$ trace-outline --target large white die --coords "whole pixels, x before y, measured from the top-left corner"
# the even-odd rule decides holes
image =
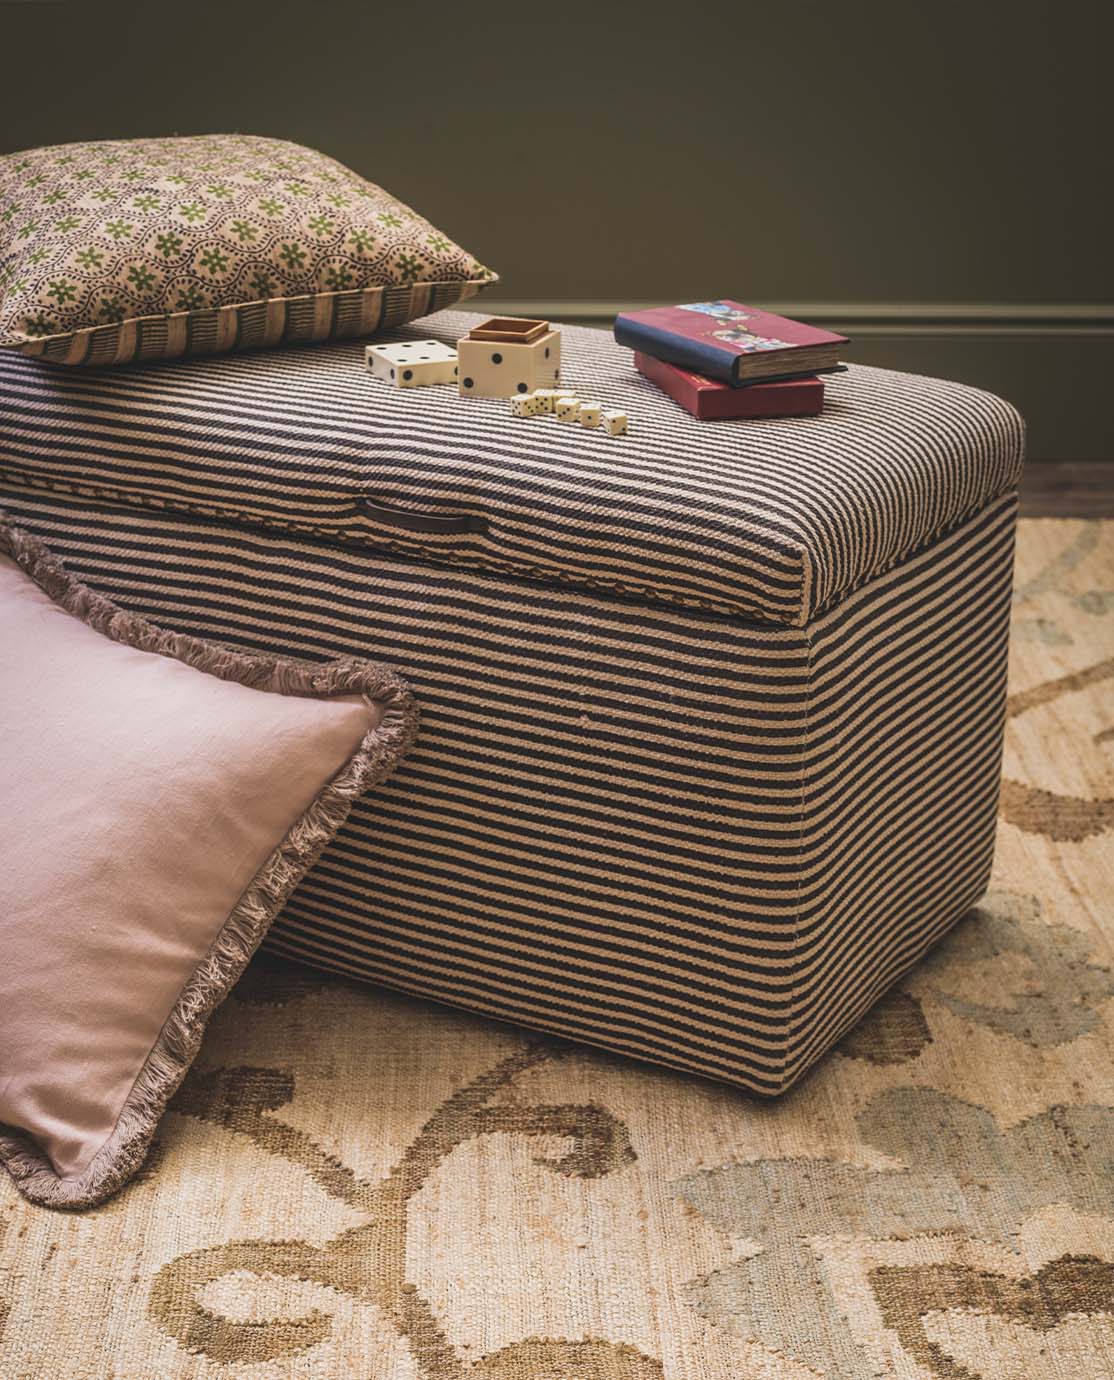
[[[368,367],[374,376],[399,387],[414,387],[435,384],[452,384],[458,381],[458,359],[456,351],[437,340],[366,346],[365,357]]]
[[[462,396],[507,397],[552,387],[560,379],[560,333],[549,329],[547,322],[519,321],[512,318],[493,318],[457,341],[459,362],[459,390]]]

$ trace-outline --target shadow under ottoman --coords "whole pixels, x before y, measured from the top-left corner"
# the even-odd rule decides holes
[[[364,374],[360,346],[334,346],[92,372],[0,356],[0,506],[46,541],[87,583],[171,628],[291,655],[370,654],[395,666],[413,685],[423,716],[417,747],[391,782],[363,801],[273,928],[270,947],[305,961],[771,1094],[784,1090],[984,891],[992,860],[1001,748],[1012,550],[1023,427],[1007,403],[963,386],[862,368],[831,379],[823,416],[770,422],[696,423],[632,370],[629,354],[599,332],[564,330],[564,380],[632,416],[627,439],[507,415],[505,403],[458,398],[451,389],[392,390]],[[386,524],[381,506],[429,516],[466,515],[460,531],[414,532]],[[445,312],[396,336],[452,340],[478,317]]]

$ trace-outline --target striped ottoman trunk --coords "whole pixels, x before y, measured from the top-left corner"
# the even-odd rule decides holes
[[[1012,549],[1023,432],[1017,413],[996,397],[958,385],[859,367],[831,380],[822,417],[763,422],[697,423],[634,371],[630,354],[600,332],[564,329],[564,382],[632,416],[628,438],[510,416],[505,402],[460,398],[448,387],[397,391],[368,377],[356,344],[89,372],[0,354],[0,504],[98,590],[167,626],[242,646],[318,658],[349,652],[393,663],[412,683],[423,713],[419,744],[391,782],[366,799],[291,901],[268,943],[299,960],[772,1094],[784,1090],[982,894],[991,866],[1001,750]],[[479,317],[444,312],[395,335],[452,341]]]

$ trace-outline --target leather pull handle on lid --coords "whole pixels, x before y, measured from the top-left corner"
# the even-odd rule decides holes
[[[369,517],[380,524],[415,532],[447,535],[473,533],[487,533],[489,523],[485,517],[464,513],[438,514],[401,509],[383,504],[371,499],[362,497],[356,501],[359,508]]]

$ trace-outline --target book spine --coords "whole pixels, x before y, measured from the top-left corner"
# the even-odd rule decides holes
[[[677,373],[672,365],[640,351],[635,351],[635,365],[639,372],[694,417],[704,419],[706,415],[703,391],[691,383],[684,375]]]
[[[635,355],[635,366],[642,374],[693,416],[701,420],[750,419],[816,415],[823,409],[824,386],[816,376],[805,376],[790,382],[764,384],[756,383],[746,387],[732,388],[719,384],[697,384],[690,374],[680,372],[675,366],[638,351]]]
[[[746,405],[746,410],[723,414],[754,419],[769,418],[783,418],[818,415],[822,410],[824,398],[824,385],[816,376],[807,376],[792,380],[780,381],[765,388],[758,385],[736,390],[734,396]]]
[[[738,357],[718,348],[632,320],[620,313],[614,324],[614,337],[619,344],[729,384],[736,384]]]

